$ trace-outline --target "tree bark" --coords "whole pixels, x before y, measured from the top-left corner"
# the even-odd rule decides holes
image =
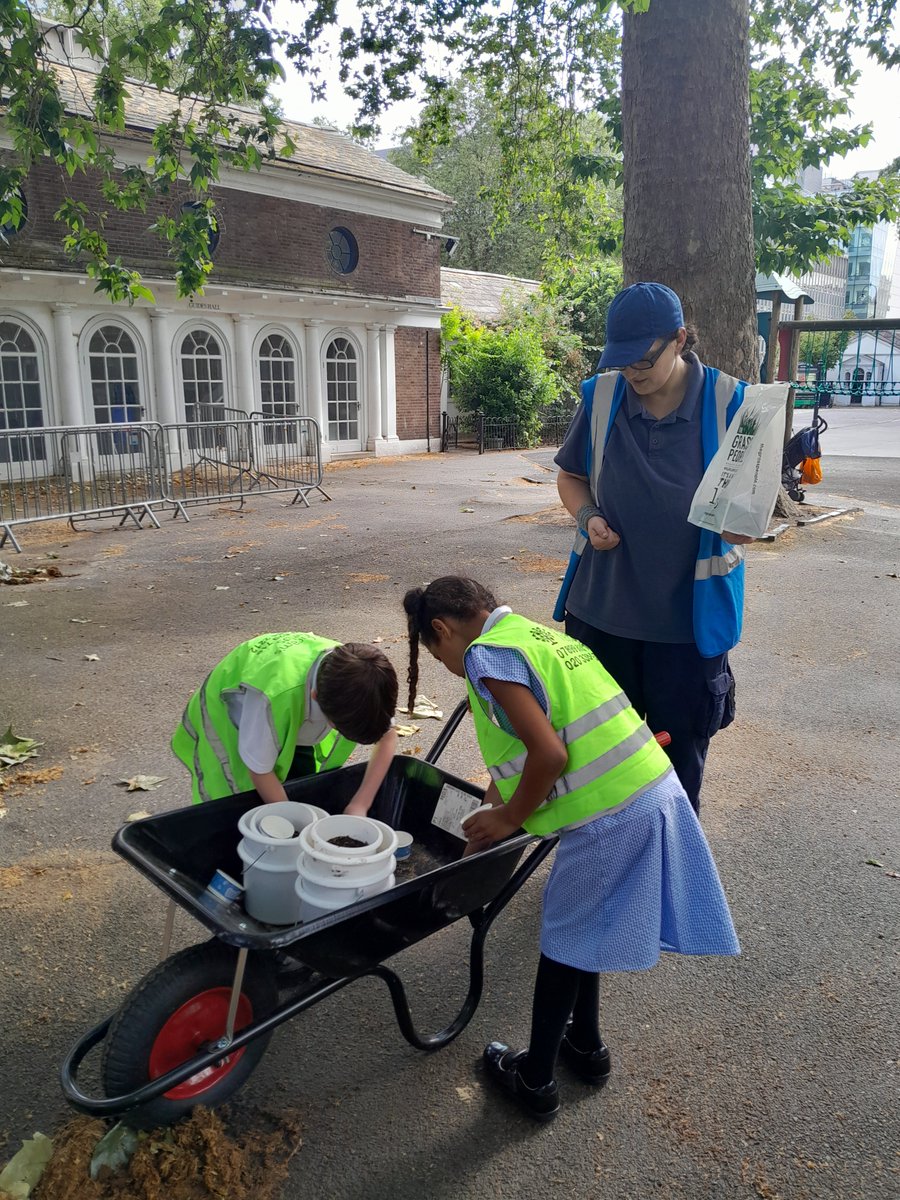
[[[652,0],[646,13],[626,14],[623,21],[622,86],[624,173],[624,281],[653,280],[666,283],[681,296],[686,318],[698,328],[701,360],[752,382],[758,378],[758,346],[755,307],[755,273],[749,147],[749,0]]]

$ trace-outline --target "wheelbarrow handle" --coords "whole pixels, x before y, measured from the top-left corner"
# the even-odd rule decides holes
[[[453,711],[433,744],[424,757],[424,761],[431,764],[435,763],[443,752],[454,733],[459,726],[469,709],[468,698],[461,701]]]

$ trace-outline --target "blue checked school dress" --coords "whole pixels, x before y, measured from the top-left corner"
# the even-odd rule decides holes
[[[706,838],[674,770],[622,808],[561,833],[555,859],[545,890],[540,949],[549,959],[589,972],[646,970],[658,963],[661,950],[693,955],[738,955],[740,949],[726,900]],[[513,649],[478,645],[467,650],[464,669],[476,689],[492,706],[493,717],[506,732],[513,732],[506,717],[483,684],[484,678],[515,682],[528,686],[547,713],[548,707],[542,686],[522,655]]]

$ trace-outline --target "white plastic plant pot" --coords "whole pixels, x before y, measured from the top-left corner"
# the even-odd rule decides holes
[[[294,866],[298,849],[297,839],[303,830],[325,815],[325,811],[315,806],[292,801],[283,801],[272,804],[263,804],[244,813],[239,820],[238,829],[244,839],[256,848],[257,855],[264,851],[267,865],[277,862]],[[269,820],[275,817],[289,823],[293,830],[293,837],[272,836],[260,828],[260,821],[273,827],[275,823]],[[252,861],[255,855],[251,855],[245,862]]]
[[[333,816],[327,816],[314,823],[310,831],[310,839],[315,847],[326,853],[340,857],[354,858],[378,851],[382,838],[381,830],[374,820],[366,817],[342,814]],[[334,844],[334,839],[345,838],[361,843],[361,846],[340,846]]]
[[[389,860],[393,861],[394,853],[397,846],[397,835],[388,825],[369,818],[355,818],[364,821],[372,828],[372,849],[333,847],[327,839],[316,836],[316,829],[323,822],[317,822],[301,831],[299,842],[300,856],[306,860],[318,878],[336,878],[364,876],[377,864],[384,864]],[[331,821],[337,818],[326,818]]]
[[[245,866],[243,877],[245,893],[244,907],[247,913],[256,920],[266,924],[284,926],[297,924],[300,919],[300,908],[295,889],[297,874],[295,869],[288,870],[267,868],[263,862]]]
[[[338,889],[362,886],[377,882],[394,872],[396,865],[396,858],[392,856],[371,865],[366,871],[358,867],[354,872],[335,877],[328,869],[328,866],[304,853],[298,857],[297,868],[298,875],[309,882],[325,887]]]
[[[285,800],[279,803],[259,806],[242,815],[237,827],[243,836],[238,846],[238,853],[243,863],[244,905],[248,915],[261,922],[274,925],[289,925],[299,923],[300,906],[295,887],[297,876],[296,865],[301,831],[311,826],[324,812],[318,807]]]
[[[310,884],[301,877],[297,877],[296,888],[299,905],[300,921],[308,922],[346,907],[368,896],[380,894],[393,886],[395,876],[389,875],[380,884],[368,886],[364,888],[340,888],[326,889],[314,899],[305,890]]]
[[[367,896],[378,894],[394,885],[395,879],[393,869],[375,872],[366,878],[343,879],[339,880],[332,879],[324,880],[316,877],[306,870],[302,858],[298,868],[296,889],[308,898],[314,901],[336,899],[349,896],[349,901],[345,898],[341,903],[349,903]],[[392,868],[390,861],[387,866]]]

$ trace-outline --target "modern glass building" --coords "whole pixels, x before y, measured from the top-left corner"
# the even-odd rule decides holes
[[[897,252],[897,230],[892,222],[880,222],[873,227],[858,227],[852,232],[847,255],[848,261],[846,307],[859,319],[886,317],[890,305],[891,289]]]

